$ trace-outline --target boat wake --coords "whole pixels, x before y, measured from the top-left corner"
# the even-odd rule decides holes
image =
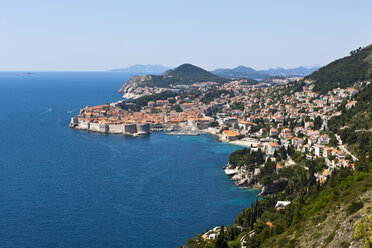
[[[52,110],[54,109],[50,108],[49,109],[39,114],[45,114],[46,113],[54,111]]]
[[[77,111],[75,110],[69,110],[65,112],[68,114],[72,114],[70,113]]]

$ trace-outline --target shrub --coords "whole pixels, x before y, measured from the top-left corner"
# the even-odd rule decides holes
[[[340,245],[341,248],[349,248],[350,244],[350,243],[343,241],[342,241]]]
[[[240,243],[237,241],[229,241],[228,243],[228,247],[231,248],[239,248],[240,247]]]
[[[364,206],[364,203],[362,201],[358,201],[358,202],[353,201],[349,206],[347,209],[347,214],[350,215],[356,212]]]
[[[368,215],[359,220],[354,224],[355,228],[355,231],[354,236],[356,240],[363,240],[365,244],[366,247],[372,247],[372,215]]]
[[[335,232],[332,232],[326,239],[325,241],[327,244],[331,242],[334,238],[335,234]]]

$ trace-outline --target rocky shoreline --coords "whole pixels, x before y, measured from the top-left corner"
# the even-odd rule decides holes
[[[248,188],[259,189],[262,191],[256,197],[262,197],[262,196],[275,194],[284,190],[288,184],[288,178],[281,178],[274,181],[269,185],[263,186],[259,181],[257,176],[260,172],[260,168],[255,168],[254,172],[250,172],[245,166],[239,167],[241,168],[233,167],[229,162],[224,172],[229,176],[231,176],[231,180],[236,180],[235,185],[241,188]]]
[[[229,163],[228,163],[226,168],[224,171],[227,175],[231,176],[231,180],[232,180],[236,181],[235,185],[242,188],[247,188],[262,189],[263,185],[259,182],[256,176],[259,172],[259,168],[258,170],[256,169],[253,173],[248,171],[248,169],[244,166],[243,166],[239,168],[235,167],[235,168]]]
[[[89,122],[77,116],[71,118],[71,121],[68,127],[80,130],[98,132],[102,133],[117,134],[130,135],[132,136],[147,135],[151,133],[151,129],[149,124],[109,124],[95,123]],[[235,185],[240,188],[253,188],[261,191],[258,196],[266,195],[276,191],[261,184],[257,176],[260,172],[260,168],[255,168],[254,172],[249,171],[245,165],[238,168],[228,163],[224,171],[226,175],[230,176],[231,180],[235,181]],[[202,134],[209,134],[215,136],[219,142],[250,148],[257,145],[259,141],[254,139],[248,140],[242,140],[230,141],[223,138],[222,135],[214,130],[207,129],[206,131],[192,132],[188,130],[181,130],[165,133],[168,135],[190,135],[194,136]]]

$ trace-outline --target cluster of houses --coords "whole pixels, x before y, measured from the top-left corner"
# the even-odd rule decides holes
[[[79,115],[72,118],[70,126],[91,131],[100,131],[116,133],[137,133],[146,134],[156,130],[181,130],[207,132],[218,136],[221,141],[232,142],[264,151],[268,159],[275,161],[275,156],[282,147],[288,148],[290,146],[306,155],[307,159],[323,158],[327,166],[322,172],[316,172],[315,176],[320,183],[324,183],[331,174],[333,169],[339,167],[353,166],[353,159],[345,153],[327,130],[327,121],[334,116],[340,115],[339,106],[345,103],[345,108],[350,109],[358,103],[352,98],[358,91],[357,86],[344,89],[334,89],[326,95],[321,95],[313,91],[313,85],[309,82],[300,90],[296,92],[288,91],[288,84],[294,80],[281,81],[275,86],[266,82],[251,85],[245,80],[236,80],[221,85],[213,82],[196,83],[190,86],[177,86],[179,91],[192,87],[201,93],[195,98],[190,98],[184,95],[149,102],[137,112],[130,111],[123,107],[124,101],[91,107],[88,106],[81,110]],[[149,95],[163,92],[170,89],[162,88],[143,87],[134,92],[139,95]],[[203,239],[216,239],[221,227],[216,227],[202,235]],[[291,166],[296,163],[289,157],[286,161],[279,162],[275,165],[277,171],[287,166]],[[291,202],[279,200],[274,208],[278,211],[288,206]],[[205,100],[211,90],[223,93],[207,102]],[[241,241],[242,248],[245,242],[246,235]],[[256,168],[253,174],[258,174],[260,169]],[[269,222],[265,224],[272,228],[273,224]],[[232,173],[237,171],[226,169]]]
[[[218,101],[226,101],[222,110],[222,114],[216,116],[221,128],[225,128],[222,132],[222,139],[233,141],[241,138],[243,145],[245,140],[255,138],[256,142],[248,142],[252,145],[264,149],[267,155],[272,155],[282,146],[287,147],[291,145],[297,150],[306,154],[308,159],[312,159],[316,157],[322,157],[326,159],[327,165],[331,168],[339,166],[353,166],[353,161],[335,144],[330,145],[330,138],[327,129],[327,122],[331,117],[341,114],[337,109],[342,102],[346,102],[345,108],[352,108],[357,102],[351,99],[358,91],[356,88],[336,89],[330,92],[326,95],[320,95],[312,91],[312,85],[305,86],[302,91],[297,92],[291,95],[284,93],[286,86],[282,85],[275,87],[252,90],[247,94],[237,94],[232,98],[228,99],[222,96]],[[233,106],[235,102],[241,102],[244,106],[243,110],[239,110],[229,109],[229,106]],[[235,84],[233,89],[242,93],[237,84]],[[324,171],[324,177],[328,175],[328,171]],[[272,140],[264,142],[268,137]],[[321,176],[318,180],[322,180],[325,178]]]
[[[357,87],[352,87],[345,89],[334,89],[324,96],[312,91],[313,85],[309,82],[301,90],[294,93],[287,91],[288,83],[273,86],[267,83],[249,84],[244,80],[237,80],[220,85],[213,82],[196,83],[186,88],[192,87],[200,92],[199,96],[195,98],[190,98],[184,95],[149,102],[137,112],[122,109],[123,102],[84,108],[77,117],[70,122],[78,127],[89,126],[91,131],[110,130],[122,129],[122,125],[145,124],[149,130],[183,130],[208,132],[219,136],[220,140],[228,142],[235,142],[264,150],[268,156],[272,156],[282,147],[293,146],[296,150],[306,153],[307,158],[324,157],[329,167],[346,166],[353,166],[353,161],[349,158],[338,148],[330,146],[330,138],[327,132],[327,122],[332,116],[339,115],[338,108],[342,102],[346,102],[345,108],[352,108],[357,102],[352,99],[358,91]],[[147,94],[151,94],[165,91],[165,88],[157,88],[145,87],[141,89]],[[211,90],[223,92],[206,103],[205,98]],[[318,180],[323,180],[324,176],[319,175]],[[292,163],[286,163],[277,167],[285,166]]]

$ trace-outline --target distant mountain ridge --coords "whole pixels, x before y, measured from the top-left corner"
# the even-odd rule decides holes
[[[303,66],[294,68],[287,69],[279,67],[274,69],[271,68],[267,70],[256,70],[242,65],[232,69],[228,69],[220,68],[211,72],[215,74],[224,77],[233,79],[242,78],[246,78],[258,80],[262,80],[267,79],[273,76],[306,76],[319,69],[319,67],[312,67],[308,68]]]
[[[119,72],[138,73],[149,73],[160,74],[171,68],[169,68],[159,64],[157,65],[145,65],[137,64],[126,68],[122,68],[109,70],[109,71],[114,72]]]
[[[276,68],[271,68],[267,70],[261,70],[258,72],[265,73],[266,73],[273,76],[290,76],[292,75],[297,76],[295,75],[302,76],[307,76],[320,68],[316,66],[310,67],[299,66],[301,67],[291,68],[286,69],[280,67]]]
[[[259,72],[253,69],[253,68],[242,66],[238,66],[238,67],[231,69],[220,68],[213,71],[211,72],[219,76],[232,79],[245,78],[257,80],[261,80],[269,78],[271,75],[264,73]]]
[[[131,94],[136,88],[141,87],[162,87],[167,88],[173,85],[188,85],[192,84],[196,82],[204,82],[213,81],[218,83],[222,83],[230,80],[223,78],[196,66],[189,64],[183,64],[178,67],[174,69],[168,70],[160,75],[153,75],[135,76],[129,79],[118,91],[125,94]]]
[[[209,72],[211,73],[224,78],[235,79],[241,78],[245,78],[257,80],[262,80],[267,79],[273,76],[306,76],[310,74],[319,69],[319,67],[310,67],[308,68],[303,66],[294,68],[287,69],[279,67],[277,68],[272,68],[265,70],[256,70],[250,67],[240,65],[235,68],[230,69],[228,68],[219,68]],[[172,68],[170,68],[159,64],[157,65],[147,65],[138,64],[125,68],[121,68],[109,70],[107,71],[114,72],[125,72],[129,73],[150,74],[158,75],[163,73]]]

